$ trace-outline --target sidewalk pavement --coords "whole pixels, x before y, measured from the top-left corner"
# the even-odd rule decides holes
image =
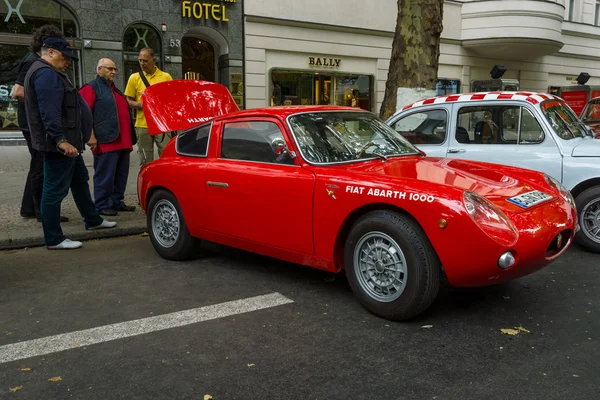
[[[0,144],[0,249],[20,248],[44,245],[41,223],[33,219],[25,219],[20,216],[20,208],[24,187],[29,166],[30,157],[27,146],[21,145],[4,145]],[[104,218],[108,220],[117,222],[117,227],[110,229],[89,231],[85,230],[83,220],[74,202],[70,191],[62,204],[62,215],[67,216],[70,221],[61,224],[63,231],[67,237],[73,240],[85,240],[145,233],[146,229],[146,216],[138,205],[137,192],[137,177],[139,169],[139,159],[136,146],[131,155],[128,184],[125,195],[125,204],[137,206],[135,212],[119,212],[118,216]],[[93,199],[93,157],[90,150],[86,147],[83,157],[90,176],[89,185]]]

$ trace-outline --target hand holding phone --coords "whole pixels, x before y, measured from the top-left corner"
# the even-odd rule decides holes
[[[67,156],[72,158],[77,156],[79,155],[79,151],[73,146],[70,143],[66,142],[62,142],[57,145],[57,149],[62,153]]]

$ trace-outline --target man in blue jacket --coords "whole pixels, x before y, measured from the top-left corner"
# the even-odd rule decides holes
[[[97,211],[91,198],[88,182],[89,176],[81,154],[91,137],[92,125],[91,112],[73,85],[64,73],[71,65],[73,59],[77,60],[68,42],[64,39],[51,37],[46,39],[42,45],[41,58],[31,65],[24,82],[26,114],[33,148],[43,153],[44,161],[44,184],[40,209],[45,243],[48,249],[72,249],[81,247],[83,243],[65,238],[60,225],[60,209],[61,203],[71,189],[76,204],[84,220],[86,229],[113,228],[117,223],[104,220]]]

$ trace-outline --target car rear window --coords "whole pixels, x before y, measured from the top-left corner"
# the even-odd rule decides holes
[[[176,150],[178,154],[192,156],[206,157],[207,153],[209,136],[212,124],[207,124],[200,127],[197,127],[184,132],[177,137],[176,146]]]

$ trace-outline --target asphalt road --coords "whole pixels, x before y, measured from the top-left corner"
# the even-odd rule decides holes
[[[201,399],[210,394],[215,400],[238,399],[597,399],[600,395],[600,256],[574,248],[548,268],[509,284],[481,289],[444,291],[428,313],[411,322],[392,323],[370,315],[356,303],[343,275],[338,276],[211,244],[203,244],[199,259],[184,263],[167,262],[156,255],[147,237],[139,236],[86,242],[82,249],[66,252],[38,248],[0,252],[0,399]],[[526,329],[516,335],[502,334],[501,329],[519,327]],[[20,353],[18,342],[25,342],[32,354]]]

